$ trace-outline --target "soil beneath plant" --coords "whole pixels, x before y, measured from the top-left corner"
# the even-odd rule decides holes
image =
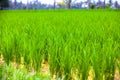
[[[50,69],[49,68],[50,66],[48,62],[43,60],[41,64],[41,66],[40,73],[47,76],[48,75],[50,74]],[[114,78],[114,80],[120,80],[120,71],[119,73],[120,70],[117,68],[116,67]],[[94,72],[92,66],[89,72],[88,80],[93,80]],[[4,59],[2,55],[0,55],[0,65],[3,66],[5,65],[5,63]],[[79,72],[77,71],[78,70],[72,72],[72,80],[78,80],[76,76],[76,72]],[[18,66],[16,62],[12,62],[13,67],[16,68],[18,67],[16,66]],[[36,74],[34,70],[34,68],[30,74],[31,76]],[[56,80],[56,75],[53,75],[52,79],[50,80]],[[20,64],[21,68],[25,67],[24,66],[24,64]]]

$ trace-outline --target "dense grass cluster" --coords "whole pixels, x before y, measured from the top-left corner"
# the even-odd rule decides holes
[[[67,80],[72,78],[71,76],[76,73],[77,76],[79,80],[87,80],[89,75],[90,70],[92,69],[94,73],[94,75],[93,79],[96,80],[113,80],[116,68],[118,67],[120,71],[120,68],[120,30],[120,11],[110,10],[70,10],[72,11],[66,10],[67,11],[59,10],[52,10],[48,11],[0,11],[0,54],[3,55],[5,61],[9,66],[9,63],[14,61],[18,64],[22,63],[21,62],[21,58],[23,58],[24,62],[24,66],[25,64],[27,69],[28,68],[32,66],[38,73],[41,67],[41,63],[43,59],[49,63],[50,67],[50,74],[51,76],[56,75],[59,77],[66,77],[63,79]]]

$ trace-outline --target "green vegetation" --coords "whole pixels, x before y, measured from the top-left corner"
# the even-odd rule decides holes
[[[12,62],[16,62],[17,64],[18,65],[23,64],[26,66],[24,67],[27,71],[32,68],[30,67],[34,68],[35,72],[38,73],[40,72],[41,66],[42,61],[48,62],[50,66],[50,73],[51,79],[55,74],[57,78],[64,78],[64,80],[70,80],[75,77],[71,76],[76,73],[76,75],[78,80],[87,80],[89,76],[89,73],[92,67],[94,73],[93,80],[112,80],[114,79],[115,71],[118,67],[119,72],[120,70],[120,16],[120,11],[114,10],[53,10],[45,11],[47,10],[41,11],[0,11],[0,55],[3,55],[5,63],[6,63],[5,67],[0,67],[4,69],[2,69],[2,79],[6,78],[5,74],[7,75],[9,71],[13,72],[11,76],[9,75],[10,80],[15,79],[18,77],[23,78],[23,80],[28,79],[30,78],[23,77],[19,77],[26,74],[27,76],[27,72],[23,71],[22,72],[24,73],[19,73],[19,67],[16,72],[10,68],[11,61]],[[34,75],[31,79],[35,80]],[[10,70],[7,70],[9,66]],[[3,66],[5,65],[0,65]]]

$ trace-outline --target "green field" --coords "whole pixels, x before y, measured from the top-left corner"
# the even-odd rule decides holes
[[[29,10],[23,11],[25,10],[18,11],[12,10],[14,11],[0,11],[0,51],[1,59],[3,55],[4,60],[3,58],[1,61],[1,74],[0,72],[1,76],[0,78],[3,80],[7,80],[8,78],[11,80],[31,80],[49,80],[53,78],[53,76],[56,76],[55,80],[61,80],[59,79],[68,80],[90,80],[89,77],[92,77],[93,80],[114,80],[116,71],[120,71],[120,11],[116,10],[47,10],[35,11]],[[45,64],[49,65],[49,70],[47,75],[42,78],[41,77],[41,72],[42,62]],[[28,72],[33,70],[37,73],[35,75],[26,77]],[[16,68],[18,69],[11,68],[13,62],[15,62],[18,67]],[[22,63],[24,66],[24,68],[19,67]]]

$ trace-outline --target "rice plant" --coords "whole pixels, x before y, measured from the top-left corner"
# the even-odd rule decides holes
[[[98,80],[113,80],[115,74],[116,68],[116,66],[120,72],[120,44],[120,19],[119,21],[120,15],[120,11],[112,10],[54,10],[44,11],[40,10],[36,11],[23,11],[25,10],[18,11],[12,10],[14,11],[0,11],[1,15],[0,26],[0,55],[4,56],[5,65],[6,63],[8,67],[10,65],[9,64],[15,61],[18,66],[22,64],[24,65],[27,72],[29,72],[33,70],[38,74],[40,73],[42,67],[42,63],[48,62],[47,63],[49,64],[50,68],[49,67],[51,79],[55,75],[57,80],[58,79],[70,80],[76,77],[72,77],[72,76],[76,70],[77,72],[76,76],[78,80],[87,80],[90,75],[89,74],[91,70],[91,66],[93,69],[93,78],[91,79]]]

